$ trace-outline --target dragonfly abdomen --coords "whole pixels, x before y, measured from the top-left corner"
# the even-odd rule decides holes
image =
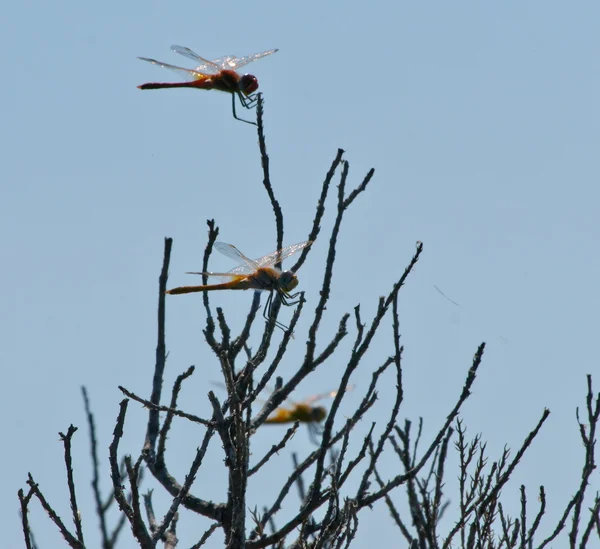
[[[166,291],[166,293],[172,295],[192,293],[205,291],[222,290],[245,290],[253,287],[248,279],[243,279],[219,284],[209,285],[187,286],[174,288]]]
[[[138,86],[138,88],[143,90],[152,89],[175,88],[196,88],[209,90],[215,88],[215,81],[211,78],[202,77],[189,82],[167,83],[146,83]]]

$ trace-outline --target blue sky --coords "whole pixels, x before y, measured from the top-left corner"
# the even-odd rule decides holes
[[[265,123],[274,187],[286,218],[285,244],[305,240],[323,178],[339,146],[346,150],[351,184],[357,185],[372,166],[376,171],[370,190],[358,199],[342,225],[331,303],[323,323],[323,342],[335,329],[340,316],[360,302],[366,319],[404,269],[421,239],[426,250],[400,298],[406,400],[400,418],[425,418],[427,435],[432,436],[456,400],[477,345],[488,342],[483,367],[463,416],[471,435],[481,432],[493,460],[506,444],[516,449],[548,406],[553,414],[504,493],[504,502],[516,515],[521,482],[526,485],[533,503],[540,483],[548,490],[548,517],[555,520],[576,489],[583,460],[574,410],[584,404],[586,373],[597,373],[598,312],[600,305],[598,150],[600,143],[600,46],[596,36],[600,10],[596,2],[382,2],[224,3],[173,2],[67,3],[13,3],[0,26],[5,75],[0,97],[3,106],[0,229],[4,233],[0,352],[5,390],[0,406],[10,447],[0,458],[6,477],[0,497],[0,514],[8,519],[7,547],[22,546],[16,494],[30,470],[65,521],[69,513],[58,432],[78,424],[74,453],[88,544],[96,540],[86,431],[79,387],[87,385],[97,419],[107,491],[106,451],[121,397],[117,384],[140,393],[149,392],[155,345],[157,283],[165,235],[175,238],[169,281],[176,286],[190,281],[183,272],[200,269],[208,218],[215,218],[223,239],[255,258],[275,247],[274,221],[264,190],[254,128],[233,120],[227,95],[183,89],[141,93],[137,84],[168,79],[170,73],[136,60],[141,55],[177,64],[187,62],[170,51],[170,44],[182,44],[209,58],[279,48],[280,52],[251,66],[265,97]],[[219,379],[218,365],[200,336],[205,318],[197,295],[167,302],[168,384],[192,363],[198,368],[182,397],[182,408],[206,417],[208,382]],[[173,470],[184,474],[202,433],[178,422],[171,437]],[[326,243],[322,238],[298,275],[310,310],[317,303]],[[371,538],[397,540],[398,533],[382,505],[364,514],[358,545]],[[223,500],[222,458],[216,444],[194,491]],[[344,365],[342,355],[305,381],[297,398],[334,388]],[[144,412],[131,404],[123,449],[136,453],[143,439]],[[277,483],[292,470],[288,451],[281,452],[260,488],[267,504]],[[252,294],[214,295],[236,326],[249,307]],[[389,352],[382,342],[352,381],[365,388],[371,371]],[[54,528],[38,509],[31,516],[39,540],[59,543]],[[279,375],[291,377],[304,350],[301,328]],[[182,546],[194,544],[206,526],[190,519],[180,524]],[[256,436],[256,456],[281,436],[275,428]],[[383,408],[393,394],[384,388],[370,421],[384,422]],[[289,448],[302,453],[309,450],[305,435],[294,437]],[[225,257],[213,257],[215,271],[233,267]],[[390,476],[398,470],[391,453],[383,467]],[[450,471],[447,480],[450,493],[457,473]],[[332,228],[332,201],[324,232]],[[348,395],[348,414],[359,396]],[[435,285],[461,307],[442,298]],[[597,472],[591,489],[600,488]]]

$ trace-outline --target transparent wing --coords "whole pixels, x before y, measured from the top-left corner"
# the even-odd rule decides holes
[[[192,81],[202,79],[206,76],[200,72],[172,65],[165,63],[149,58],[142,57],[138,57],[138,59],[143,60],[158,66],[172,70],[178,74],[187,81]]]
[[[296,401],[288,397],[284,401],[277,409],[291,409],[299,405],[310,405],[315,402],[328,398],[335,398],[339,391],[332,391],[330,392],[322,393],[310,396],[300,401]],[[268,397],[269,394],[273,392],[273,388],[267,385],[265,388],[265,397]],[[356,387],[352,385],[346,388],[345,392],[351,391]],[[266,402],[267,398],[256,398],[257,402]]]
[[[311,245],[313,241],[306,241],[304,242],[285,247],[279,250],[255,260],[254,263],[259,267],[269,267],[287,258],[301,250]]]
[[[205,59],[186,47],[176,45],[172,45],[171,48],[173,51],[190,59],[199,65],[195,69],[196,72],[207,74],[217,74],[222,69],[216,62]]]
[[[203,275],[213,278],[216,278],[226,282],[227,281],[234,281],[246,278],[246,275],[229,272],[227,273],[203,272],[187,272],[184,274]]]
[[[216,65],[221,69],[237,70],[237,69],[254,61],[272,54],[278,51],[278,49],[274,49],[241,57],[233,56],[223,56],[212,61],[212,63]]]
[[[319,400],[327,398],[334,398],[338,395],[338,391],[330,391],[332,392],[323,393],[311,396],[301,401],[301,403],[306,404],[310,404]],[[350,386],[346,388],[345,392],[348,392],[354,389],[354,386]]]
[[[260,266],[254,261],[250,259],[243,254],[234,246],[223,242],[218,241],[213,245],[220,253],[232,259],[237,262],[242,262],[242,264],[228,272],[233,275],[248,274],[257,270]]]

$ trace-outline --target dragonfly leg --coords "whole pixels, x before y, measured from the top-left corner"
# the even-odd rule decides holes
[[[282,293],[284,292],[280,292],[280,298],[283,305],[288,306],[292,306],[297,304],[301,301],[299,299],[294,301],[289,301],[290,299],[293,300],[298,296],[299,296],[301,292],[299,292],[292,294],[288,294],[286,295]]]
[[[243,119],[237,116],[235,105],[236,101],[236,94],[232,92],[232,106],[233,114],[234,118],[240,121],[253,125],[257,126],[256,122],[251,121]],[[242,94],[238,92],[238,96],[242,105],[247,108],[245,100],[243,98]]]
[[[277,327],[281,329],[285,332],[289,331],[289,327],[278,321],[272,318],[273,292],[270,292],[265,305],[263,309],[263,318],[268,322],[273,323]]]
[[[271,292],[270,291],[267,300],[263,309],[263,318],[265,318],[265,320],[270,321],[270,317],[272,304],[273,293]]]
[[[321,437],[323,430],[320,426],[313,422],[307,423],[309,434],[309,438],[311,442],[317,446],[321,445],[320,435]]]
[[[258,100],[258,93],[251,95],[246,96],[240,92],[238,92],[238,97],[239,95],[240,102],[244,107],[248,109],[252,109],[255,108]]]

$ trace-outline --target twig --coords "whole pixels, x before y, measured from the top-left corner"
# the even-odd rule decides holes
[[[84,549],[84,545],[75,537],[70,533],[60,518],[45,498],[30,473],[29,472],[27,483],[30,487],[30,491],[40,502],[43,508],[60,531],[66,541],[72,549]]]
[[[187,419],[191,421],[208,427],[212,426],[212,422],[194,415],[166,406],[158,405],[151,402],[138,396],[132,392],[121,386],[117,387],[128,397],[142,404],[151,410],[162,411],[180,417]]]
[[[397,526],[399,527],[400,531],[408,543],[412,545],[414,539],[410,533],[407,527],[402,520],[398,511],[388,493],[384,495],[384,500],[393,519]],[[380,475],[376,466],[373,470],[374,476],[375,479],[380,488],[384,488],[385,484]]]
[[[97,443],[94,418],[92,413],[88,394],[86,389],[83,385],[81,388],[84,402],[84,406],[88,422],[90,441],[90,449],[92,461],[93,476],[92,481],[92,487],[96,508],[96,512],[100,525],[100,529],[102,541],[102,547],[105,549],[111,548],[106,521],[106,516],[100,488],[100,469],[98,456]],[[115,501],[111,497],[110,502]]]
[[[590,517],[588,522],[585,528],[582,536],[580,545],[580,549],[585,549],[588,545],[589,539],[593,529],[595,525],[598,537],[600,540],[600,498],[597,493],[595,500],[594,505],[590,510]]]
[[[139,475],[142,462],[142,456],[139,457],[134,464],[130,455],[125,455],[125,463],[130,484],[131,494],[131,499],[132,519],[130,523],[133,533],[143,549],[152,549],[154,546],[149,533],[143,520],[140,504],[139,483]]]
[[[153,490],[148,490],[143,496],[144,504],[146,511],[147,518],[150,530],[153,535],[156,531],[158,526],[152,503],[152,498]]]
[[[26,549],[34,549],[31,537],[31,530],[29,525],[28,516],[28,505],[31,498],[33,494],[33,488],[30,488],[26,496],[21,488],[18,491],[18,495],[20,503],[22,524],[23,532],[26,545]]]
[[[258,94],[257,109],[257,124],[258,140],[261,159],[261,163],[263,171],[263,184],[270,200],[275,216],[277,240],[276,245],[276,250],[280,250],[283,246],[283,236],[284,232],[282,211],[279,203],[275,197],[272,185],[270,179],[269,162],[269,158],[267,153],[264,133],[263,118],[263,99],[262,94]],[[275,265],[278,268],[282,267],[280,262]]]
[[[216,307],[217,314],[217,318],[218,322],[222,335],[222,339],[220,345],[220,350],[219,354],[225,350],[229,351],[231,332],[225,318],[223,311],[221,307]]]
[[[171,426],[173,418],[175,415],[172,411],[168,411],[159,434],[156,461],[159,464],[164,464],[164,460],[167,436]],[[195,366],[190,366],[187,370],[178,376],[173,386],[171,399],[169,408],[172,410],[176,409],[178,396],[184,380],[191,376],[195,370]]]
[[[144,524],[139,511],[139,497],[137,483],[137,471],[141,462],[138,460],[135,467],[132,466],[130,456],[126,456],[125,462],[130,482],[132,498],[131,505],[127,500],[124,493],[124,489],[118,463],[118,449],[120,440],[123,435],[123,429],[128,403],[128,399],[123,399],[120,404],[120,409],[113,434],[113,439],[110,445],[109,452],[109,460],[111,468],[111,475],[113,483],[114,494],[120,509],[126,516],[131,526],[134,535],[143,549],[149,549],[153,547],[151,538]]]
[[[487,491],[467,508],[464,513],[461,513],[461,518],[450,532],[443,545],[443,549],[449,549],[453,537],[460,528],[462,528],[465,522],[472,512],[476,512],[478,517],[489,510],[489,506],[497,501],[498,495],[512,474],[517,465],[545,422],[549,415],[549,410],[545,409],[541,417],[533,431],[529,433],[515,457],[503,473],[498,475],[498,479],[495,486],[488,492]]]
[[[300,424],[297,420],[286,432],[286,433],[282,439],[277,445],[273,445],[269,451],[265,455],[255,466],[249,469],[248,473],[248,477],[251,476],[260,470],[261,467],[266,464],[273,455],[283,449],[287,443],[295,434]]]
[[[191,549],[198,549],[209,539],[212,534],[220,525],[217,521],[209,527],[200,539],[198,543],[192,546]]]
[[[176,535],[176,530],[177,524],[179,520],[179,513],[175,513],[175,514],[168,529],[164,535],[164,549],[175,549],[178,543],[178,539]]]
[[[462,405],[470,395],[471,388],[475,380],[477,371],[480,365],[485,347],[485,343],[482,343],[475,354],[472,365],[470,369],[460,397],[457,403],[448,416],[446,421],[438,433],[434,440],[417,465],[405,474],[398,475],[393,479],[387,483],[385,487],[363,498],[359,502],[361,506],[371,505],[384,495],[410,478],[413,478],[429,459],[443,438],[447,430],[456,417]]]
[[[210,307],[209,296],[208,292],[204,292],[202,297],[207,316],[206,327],[203,332],[208,345],[218,356],[220,348],[214,337],[215,325]],[[208,238],[204,253],[202,269],[204,273],[208,272],[208,263],[212,252],[213,246],[219,234],[219,229],[215,224],[214,219],[211,219],[206,221],[209,229]],[[208,281],[207,275],[203,275],[202,278],[203,285],[206,285]]]
[[[157,339],[156,358],[150,402],[156,405],[160,403],[163,379],[166,362],[165,323],[165,293],[167,289],[168,273],[172,244],[172,238],[165,238],[163,262],[159,280],[158,313],[158,328]],[[149,411],[146,439],[144,446],[147,450],[154,449],[159,431],[159,411],[152,407]]]
[[[312,227],[307,238],[308,241],[316,241],[321,229],[321,222],[325,212],[325,203],[331,184],[331,182],[336,171],[342,161],[344,150],[338,149],[337,153],[327,173],[321,188],[321,193],[318,200],[314,219],[313,220]],[[311,247],[308,247],[303,249],[291,270],[295,272],[302,266],[309,252]]]
[[[529,544],[533,542],[534,536],[541,522],[542,517],[545,513],[546,505],[546,499],[544,487],[540,485],[539,498],[540,504],[540,508],[529,531],[528,531],[526,543]]]
[[[363,338],[364,329],[365,325],[362,323],[360,315],[360,305],[356,305],[354,310],[355,314],[355,318],[357,331],[357,334],[353,349],[353,351],[356,351],[361,343]]]
[[[395,349],[393,360],[396,368],[396,398],[387,424],[379,439],[377,446],[372,453],[369,465],[367,466],[357,493],[357,498],[361,498],[365,495],[369,485],[369,479],[376,463],[379,459],[383,451],[386,440],[387,441],[396,421],[400,406],[403,399],[402,370],[401,361],[403,349],[400,345],[399,318],[398,317],[398,294],[396,294],[392,302],[392,316],[394,349]]]
[[[300,368],[280,390],[273,392],[263,407],[252,422],[252,428],[257,429],[276,408],[280,406],[306,377],[309,374],[315,369],[317,365],[322,364],[332,353],[347,333],[346,329],[346,325],[349,315],[344,315],[341,320],[336,334],[330,343],[324,350],[319,357],[319,362],[304,362]],[[258,394],[258,390],[264,388],[275,368],[268,368],[268,370],[257,386],[256,395]]]
[[[229,350],[229,358],[233,363],[237,356],[247,343],[248,339],[249,339],[251,327],[255,319],[257,313],[260,309],[261,303],[260,304],[261,292],[255,290],[252,303],[243,328],[240,334],[231,344]]]
[[[81,519],[81,515],[77,503],[74,479],[73,472],[71,452],[71,441],[74,434],[77,430],[77,427],[70,425],[66,435],[61,432],[59,434],[64,444],[65,456],[65,462],[67,474],[67,482],[69,491],[71,510],[72,510],[73,520],[76,528],[77,538],[81,545],[85,547]]]
[[[567,505],[565,510],[556,527],[552,534],[542,542],[538,549],[542,549],[557,537],[564,528],[568,517],[574,507],[576,511],[573,521],[573,526],[569,536],[572,546],[574,546],[578,524],[578,519],[581,506],[590,477],[595,466],[594,455],[594,450],[596,438],[596,431],[600,416],[600,392],[597,396],[595,409],[591,408],[594,395],[592,387],[592,379],[589,374],[587,377],[587,385],[588,389],[586,399],[586,406],[588,413],[589,428],[590,430],[589,435],[586,434],[584,425],[577,417],[580,428],[580,433],[585,449],[585,457],[580,486],[577,492]]]
[[[386,362],[372,374],[372,380],[365,396],[353,415],[346,423],[342,429],[331,438],[329,445],[332,446],[344,437],[347,431],[352,429],[357,422],[362,418],[376,401],[375,388],[380,376],[391,363]],[[262,517],[262,529],[266,523],[280,508],[292,485],[297,482],[299,478],[320,456],[320,447],[307,457],[301,464],[297,465],[295,469],[281,489],[279,494],[272,506]],[[266,539],[247,542],[249,549],[264,547],[278,542],[288,534],[316,509],[321,505],[316,503],[313,505],[305,506],[302,512],[290,521],[276,533]],[[250,534],[250,540],[256,540],[256,530]],[[327,493],[320,499],[321,503],[327,500]]]
[[[197,449],[195,458],[186,477],[185,481],[178,494],[173,500],[169,509],[165,515],[160,525],[158,525],[152,537],[155,544],[163,537],[169,527],[173,525],[176,520],[178,509],[189,492],[199,470],[214,432],[214,428],[209,428],[205,434],[201,447]],[[174,535],[174,529],[171,534]]]

